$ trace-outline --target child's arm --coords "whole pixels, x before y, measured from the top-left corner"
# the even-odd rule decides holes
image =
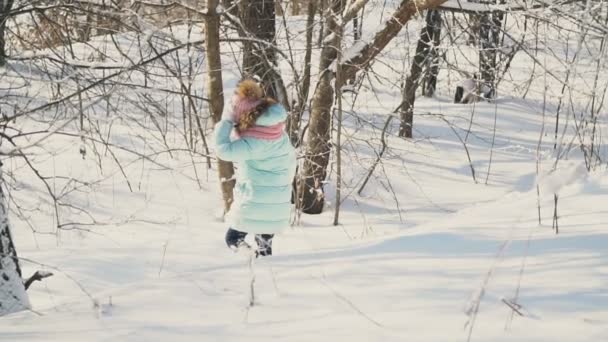
[[[219,158],[226,161],[236,161],[252,159],[256,150],[246,139],[240,139],[233,141],[230,140],[230,135],[235,124],[230,120],[222,120],[216,124],[214,133],[216,149],[216,153]]]

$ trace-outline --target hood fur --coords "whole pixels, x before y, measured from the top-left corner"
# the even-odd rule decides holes
[[[245,98],[249,100],[258,100],[263,98],[263,90],[258,83],[251,79],[247,79],[240,82],[237,87],[236,92],[237,96]]]

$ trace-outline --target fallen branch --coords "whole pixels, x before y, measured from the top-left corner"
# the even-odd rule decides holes
[[[36,271],[35,273],[24,282],[24,286],[27,291],[28,289],[34,281],[40,281],[53,275],[53,273],[52,272],[42,271]]]
[[[510,301],[503,298],[502,301],[505,304],[510,308],[514,311],[513,312],[517,313],[518,315],[523,317],[525,315],[519,310],[521,309],[521,305],[518,304]]]

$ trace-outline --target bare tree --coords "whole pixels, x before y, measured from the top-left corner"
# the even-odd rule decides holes
[[[413,129],[413,114],[416,90],[417,90],[422,76],[423,68],[428,62],[433,48],[432,44],[436,19],[433,18],[438,15],[437,11],[428,10],[426,16],[426,25],[422,30],[417,45],[415,55],[411,64],[410,70],[402,90],[403,100],[400,108],[401,124],[399,133],[400,137],[411,138]]]
[[[500,46],[500,36],[504,14],[502,11],[495,11],[493,12],[487,12],[481,15],[479,25],[479,40],[480,38],[479,51],[480,70],[481,80],[491,89],[490,93],[493,97],[496,92],[496,78],[498,73],[497,56],[497,52]]]
[[[318,81],[313,98],[308,135],[308,142],[306,148],[306,159],[304,165],[299,194],[301,201],[300,207],[304,213],[317,214],[322,212],[324,204],[323,186],[326,176],[330,150],[330,134],[331,116],[330,112],[334,101],[334,90],[331,83],[334,75],[330,67],[337,56],[339,37],[338,31],[340,27],[336,15],[344,10],[344,1],[338,0],[333,0],[324,13],[325,25],[324,40],[320,60],[321,75]]]
[[[265,89],[267,95],[277,99],[288,109],[290,105],[287,96],[284,83],[281,76],[277,70],[276,43],[276,7],[275,0],[240,0],[239,7],[240,18],[246,33],[243,42],[243,67],[245,75],[256,76],[263,82]]]
[[[218,0],[208,0],[207,5],[208,11],[208,15],[206,19],[205,39],[207,60],[208,84],[207,89],[210,100],[210,109],[212,118],[215,123],[220,122],[224,106],[224,99],[220,45],[220,17],[216,11]],[[224,210],[228,211],[233,201],[233,190],[235,182],[233,179],[234,171],[233,163],[220,160],[218,162],[218,168],[224,202]]]
[[[429,10],[430,18],[426,19],[430,22],[431,29],[432,45],[429,49],[429,54],[426,65],[426,71],[422,80],[422,96],[431,97],[434,95],[436,89],[440,58],[439,53],[439,48],[441,37],[442,18],[440,10]],[[429,26],[429,22],[427,22],[427,27]]]
[[[353,19],[360,9],[365,5],[366,1],[355,2],[351,7],[344,9],[341,1],[333,1],[326,12],[325,19],[326,30],[323,48],[321,52],[321,72],[313,98],[306,150],[306,158],[304,164],[300,189],[301,208],[303,212],[311,214],[321,214],[324,204],[323,182],[325,182],[331,147],[330,141],[331,109],[334,98],[334,89],[331,81],[335,76],[335,71],[331,67],[337,56],[337,37],[335,33],[338,26],[332,13],[339,13],[344,10],[342,25]],[[375,34],[372,40],[363,45],[355,46],[357,53],[349,54],[349,58],[342,63],[342,73],[341,78],[350,80],[357,71],[366,69],[377,56],[401,30],[410,19],[422,10],[436,7],[447,0],[429,0],[421,2],[415,2],[403,0],[383,28]]]
[[[310,90],[312,49],[313,44],[314,22],[315,15],[317,12],[317,4],[318,0],[310,0],[308,4],[306,28],[306,41],[303,73],[301,79],[301,85],[297,103],[292,114],[289,118],[287,129],[290,136],[291,141],[294,146],[299,146],[301,142],[300,139],[300,130],[301,120],[307,104]]]

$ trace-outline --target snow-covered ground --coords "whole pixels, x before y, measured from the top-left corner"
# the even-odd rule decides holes
[[[13,230],[25,275],[42,268],[56,274],[28,290],[33,310],[0,317],[0,341],[13,341],[409,341],[477,341],[604,341],[608,339],[608,175],[605,162],[588,173],[576,140],[570,153],[555,163],[557,153],[553,151],[556,98],[542,102],[543,77],[536,78],[526,99],[522,99],[520,86],[530,75],[531,64],[523,56],[513,67],[496,103],[452,105],[450,85],[458,77],[441,72],[439,94],[433,99],[421,98],[416,102],[415,140],[397,138],[398,120],[393,120],[388,137],[389,149],[361,195],[356,193],[380,146],[380,133],[387,116],[400,102],[397,73],[407,52],[390,48],[373,68],[379,76],[365,83],[353,108],[351,94],[345,95],[346,123],[344,148],[346,197],[341,207],[341,225],[332,227],[334,172],[326,187],[330,203],[324,215],[302,216],[296,225],[275,238],[274,256],[254,261],[255,303],[249,307],[251,274],[246,253],[234,254],[223,243],[226,226],[217,216],[222,201],[215,168],[207,170],[204,156],[175,150],[143,160],[123,151],[115,152],[125,168],[121,171],[100,144],[96,155],[89,144],[86,159],[79,154],[80,139],[75,125],[66,127],[77,136],[55,135],[28,150],[46,175],[59,175],[92,183],[63,195],[94,216],[99,224],[77,224],[56,232],[53,210],[43,186],[18,158],[7,159],[4,168],[19,181],[10,193],[21,206],[21,217],[29,217],[31,226],[18,218],[13,204]],[[145,119],[136,127],[131,120],[105,118],[102,110],[98,117],[104,136],[112,136],[112,142],[147,153],[161,149],[164,143],[177,146],[184,137],[170,132],[164,142],[145,127],[156,127]],[[225,82],[229,92],[238,77],[233,58],[226,55]],[[92,223],[81,211],[62,208],[62,218]],[[546,57],[546,67],[554,72],[565,72],[559,62]],[[573,136],[570,128],[558,144],[564,152]],[[18,123],[31,130],[43,124],[38,119]],[[13,67],[35,79],[35,72],[15,62]],[[552,227],[556,193],[559,235]],[[599,129],[606,134],[606,110],[598,118]],[[52,185],[60,190],[69,180],[58,178]],[[550,92],[559,93],[562,85],[550,82]],[[421,21],[409,28],[413,41]],[[394,43],[397,47],[406,40],[404,33]]]

